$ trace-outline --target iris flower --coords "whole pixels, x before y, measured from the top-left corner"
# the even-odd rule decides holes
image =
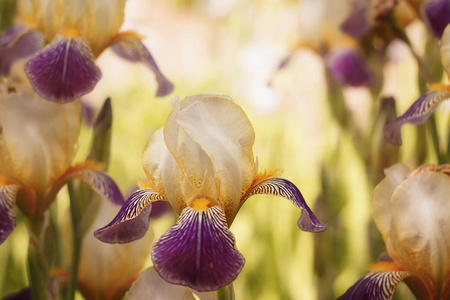
[[[0,75],[7,75],[13,62],[17,59],[30,56],[27,60],[25,66],[26,73],[31,83],[40,96],[48,100],[63,103],[72,101],[81,96],[90,92],[101,78],[101,71],[94,61],[105,49],[109,47],[120,56],[130,61],[143,63],[151,69],[155,74],[158,85],[157,96],[164,96],[172,91],[173,86],[164,76],[159,69],[151,54],[141,41],[142,37],[133,32],[118,32],[124,20],[125,0],[111,0],[107,1],[87,0],[20,0],[17,5],[18,11],[18,22],[7,29],[0,38]]]
[[[407,123],[418,125],[425,123],[441,102],[450,98],[450,84],[434,83],[429,85],[430,91],[419,97],[408,109],[405,113],[387,125],[385,129],[385,136],[388,141],[394,145],[402,145],[401,132],[402,126]],[[440,50],[442,63],[448,78],[450,79],[450,26],[447,26],[442,35]]]
[[[325,229],[306,204],[300,192],[294,184],[287,180],[279,177],[279,171],[257,173],[257,165],[253,156],[254,130],[243,110],[228,97],[212,95],[194,95],[181,101],[174,99],[173,105],[174,109],[164,127],[155,132],[146,146],[142,158],[142,162],[148,181],[140,184],[140,189],[131,195],[112,222],[95,232],[95,236],[104,242],[115,243],[126,243],[139,238],[147,231],[152,201],[168,201],[172,207],[180,216],[178,222],[166,232],[154,243],[151,256],[156,270],[162,278],[170,283],[187,286],[199,291],[213,291],[229,284],[237,277],[244,264],[244,258],[236,248],[234,236],[228,229],[242,205],[251,195],[262,194],[279,195],[292,201],[294,205],[303,210],[297,225],[304,231],[319,232]]]
[[[73,178],[78,178],[90,184],[94,190],[107,199],[119,205],[123,203],[123,199],[114,181],[101,171],[101,166],[93,162],[84,163],[71,166],[75,153],[80,127],[80,120],[81,108],[78,101],[63,105],[47,101],[38,96],[30,86],[21,86],[13,87],[0,83],[0,245],[16,227],[15,208],[16,204],[29,219],[40,217],[53,201],[57,193],[66,182]]]
[[[365,299],[372,300],[391,299],[395,287],[404,280],[419,299],[429,300],[450,298],[450,206],[449,198],[450,192],[450,165],[425,165],[411,172],[405,165],[397,164],[385,170],[386,176],[377,186],[374,191],[372,203],[372,211],[375,222],[383,237],[388,254],[392,261],[379,262],[368,269],[372,272],[362,278],[343,295],[338,299]]]

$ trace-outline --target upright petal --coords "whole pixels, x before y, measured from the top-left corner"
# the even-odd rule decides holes
[[[152,260],[157,271],[165,280],[171,283],[187,286],[199,291],[211,291],[216,290],[233,282],[240,272],[244,264],[244,258],[236,248],[234,237],[227,227],[223,208],[219,206],[214,206],[205,210],[195,210],[190,207],[184,209],[177,224],[172,227],[155,242],[152,251]]]
[[[120,34],[111,42],[113,51],[119,56],[132,62],[139,62],[144,64],[155,74],[156,80],[158,84],[158,88],[156,94],[157,98],[158,97],[164,96],[172,92],[173,88],[173,84],[163,75],[150,52],[145,45],[141,42],[139,38],[136,34],[130,32],[126,32]]]
[[[440,172],[424,172],[407,178],[397,187],[392,196],[391,205],[393,222],[396,229],[398,241],[406,251],[407,256],[400,255],[395,251],[390,251],[389,254],[393,260],[401,265],[407,270],[424,278],[431,278],[435,285],[442,285],[445,279],[449,277],[450,263],[450,220],[448,216],[450,205],[448,198],[450,194],[450,177]]]
[[[294,205],[302,210],[302,214],[297,223],[301,230],[311,232],[321,232],[327,229],[316,217],[307,204],[298,188],[291,182],[282,178],[275,177],[263,180],[251,187],[247,193],[246,193],[240,203],[242,203],[248,198],[253,195],[260,194],[268,194],[283,197],[291,201]]]
[[[442,35],[440,47],[440,49],[442,64],[446,73],[448,78],[450,78],[450,26],[447,26]]]
[[[185,205],[185,200],[182,191],[182,183],[184,179],[184,176],[174,157],[165,144],[163,133],[163,129],[161,128],[152,135],[143,152],[142,159],[142,165],[152,188],[156,190],[159,194],[167,199],[175,211],[180,214]]]
[[[253,128],[243,110],[230,99],[222,96],[200,95],[192,97],[196,100],[188,103],[183,109],[183,102],[191,99],[191,96],[180,102],[182,109],[178,112],[173,120],[169,118],[165,126],[164,133],[169,150],[173,151],[173,142],[169,140],[169,132],[178,126],[184,130],[189,137],[201,147],[211,160],[220,183],[219,201],[224,208],[228,220],[233,218],[238,209],[241,196],[245,193],[252,183],[255,173],[255,166],[252,148],[254,143],[254,133]],[[174,158],[186,161],[192,158],[180,156],[175,151]],[[191,172],[187,168],[186,173]]]
[[[124,20],[126,0],[113,0],[105,1],[87,0],[89,7],[88,15],[89,25],[85,36],[88,38],[92,46],[93,53],[97,57],[107,46],[108,41],[116,35],[122,25]],[[69,15],[70,11],[68,11]]]
[[[16,196],[19,189],[19,186],[11,184],[5,185],[1,185],[0,181],[0,245],[2,244],[14,229],[16,226],[16,217],[14,209],[15,205]]]
[[[393,121],[388,124],[385,128],[385,138],[391,143],[398,146],[402,145],[401,132],[401,127],[406,123],[410,123],[416,125],[423,124],[428,118],[435,109],[440,102],[449,98],[450,98],[450,92],[444,91],[438,91],[434,92],[429,92],[423,95],[411,105],[411,107],[402,115]]]
[[[0,37],[0,76],[6,76],[9,74],[12,63],[17,60],[33,54],[44,46],[44,37],[38,30],[31,30],[24,25],[13,25],[5,30]]]
[[[67,38],[59,35],[47,46],[30,58],[25,65],[25,70],[30,81],[38,93],[44,98],[54,102],[63,103],[70,102],[90,92],[101,78],[101,71],[95,64],[93,55],[87,40],[81,37],[71,38]]]
[[[122,207],[114,219],[107,225],[95,231],[94,236],[100,240],[107,243],[127,243],[143,237],[147,231],[149,224],[149,220],[151,209],[151,203],[155,201],[162,201],[166,200],[153,189],[140,189],[131,195]]]
[[[6,168],[2,170],[4,176],[14,178],[34,188],[39,196],[43,196],[48,185],[62,175],[69,167],[75,154],[80,127],[80,105],[76,102],[66,105],[62,105],[46,101],[38,96],[31,87],[21,86],[0,92],[0,122],[2,129],[2,143],[0,147],[1,158]]]

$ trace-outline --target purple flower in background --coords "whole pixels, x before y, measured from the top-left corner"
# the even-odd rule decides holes
[[[401,133],[401,129],[404,124],[409,123],[416,125],[424,124],[429,117],[441,102],[450,98],[450,86],[442,83],[435,83],[429,85],[431,91],[424,94],[417,99],[404,114],[388,124],[385,129],[385,137],[392,145],[402,145]],[[440,50],[442,63],[448,78],[450,73],[450,26],[447,26],[442,36]]]
[[[48,100],[61,103],[70,102],[81,96],[90,92],[101,78],[101,72],[94,60],[108,47],[112,47],[113,51],[122,57],[131,61],[143,63],[152,70],[155,74],[158,85],[157,96],[164,96],[172,91],[173,86],[160,71],[156,63],[148,50],[141,41],[142,37],[133,32],[119,32],[119,28],[123,24],[125,0],[96,1],[90,0],[68,0],[62,1],[52,0],[48,1],[40,0],[18,0],[18,21],[24,23],[11,26],[0,37],[0,75],[7,75],[12,64],[17,59],[30,56],[25,65],[25,71],[31,83],[40,96]]]
[[[369,86],[373,81],[373,76],[371,71],[368,67],[364,60],[356,50],[352,48],[347,48],[341,47],[333,50],[326,56],[326,66],[333,78],[345,85],[354,87]]]
[[[123,205],[123,199],[121,194],[113,180],[101,171],[101,166],[93,162],[88,162],[71,166],[77,148],[76,144],[79,136],[81,107],[78,101],[62,105],[44,100],[29,86],[10,86],[0,83],[0,230],[0,244],[3,243],[16,226],[15,208],[16,203],[25,215],[31,218],[42,215],[55,198],[59,190],[72,178],[77,178],[86,182],[99,194],[117,205]]]
[[[178,222],[159,238],[155,243],[152,250],[152,258],[156,271],[169,283],[187,286],[199,291],[211,291],[216,290],[233,282],[240,272],[244,264],[244,258],[236,248],[234,236],[228,229],[240,208],[249,197],[256,194],[279,195],[292,201],[294,205],[303,210],[297,225],[304,231],[317,232],[326,230],[309,208],[295,185],[288,180],[278,177],[280,171],[257,173],[257,165],[253,156],[254,130],[243,110],[228,97],[212,95],[195,95],[180,101],[176,98],[173,103],[174,109],[163,128],[155,132],[149,141],[143,153],[142,162],[148,181],[139,190],[132,194],[112,222],[95,232],[95,236],[103,241],[111,243],[125,243],[138,239],[144,235],[148,227],[151,203],[157,201],[168,201],[172,207],[180,216]]]
[[[450,22],[450,1],[446,0],[431,0],[424,3],[422,7],[422,12],[423,18],[425,22],[430,30],[437,38],[441,38],[446,27]]]
[[[450,165],[425,165],[411,172],[404,164],[396,164],[385,170],[386,177],[375,187],[372,203],[372,211],[375,222],[385,242],[387,251],[392,261],[379,262],[369,268],[370,272],[351,287],[338,299],[367,300],[380,300],[391,299],[395,288],[401,281],[405,280],[417,298],[422,300],[449,299],[450,295],[450,214],[450,203],[448,198],[450,194]]]

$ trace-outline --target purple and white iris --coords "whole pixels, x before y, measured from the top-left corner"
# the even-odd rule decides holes
[[[349,289],[339,299],[359,299],[378,300],[391,299],[395,288],[401,281],[405,280],[417,298],[422,300],[443,299],[449,299],[450,295],[450,203],[448,199],[450,192],[450,165],[425,165],[411,172],[405,165],[397,164],[385,170],[386,177],[378,184],[374,191],[372,203],[372,211],[375,222],[383,237],[388,254],[392,261],[380,262],[369,268],[370,272]]]
[[[113,51],[122,57],[131,61],[143,63],[154,72],[158,85],[156,96],[164,96],[172,91],[173,86],[161,72],[149,51],[141,41],[142,37],[133,32],[118,32],[124,20],[124,12],[125,0],[96,1],[90,0],[52,0],[48,1],[38,0],[20,0],[17,5],[18,9],[18,23],[5,30],[0,37],[0,75],[7,75],[14,61],[26,57],[25,71],[32,85],[42,98],[59,103],[70,102],[90,92],[95,86],[102,76],[100,69],[95,63],[95,59],[108,47],[112,47]]]
[[[76,146],[81,125],[80,121],[81,107],[78,101],[62,105],[44,100],[29,86],[10,86],[0,83],[0,228],[0,244],[3,243],[16,226],[15,208],[16,204],[28,218],[35,218],[41,216],[55,198],[58,191],[72,178],[77,178],[86,182],[99,194],[117,205],[123,205],[123,198],[114,181],[103,172],[98,164],[92,162],[71,166],[77,148]]]
[[[148,181],[128,199],[112,222],[95,232],[95,236],[104,242],[115,243],[126,243],[143,237],[148,227],[152,201],[168,201],[172,207],[180,216],[178,222],[159,238],[154,244],[151,255],[156,271],[169,283],[187,286],[198,291],[211,291],[216,290],[233,282],[240,272],[244,264],[244,257],[236,248],[234,236],[228,229],[240,208],[248,197],[257,194],[268,194],[281,196],[293,202],[294,205],[303,210],[297,225],[303,230],[313,232],[325,231],[325,226],[320,223],[309,208],[296,186],[288,180],[278,177],[279,171],[258,173],[252,150],[255,136],[253,128],[243,110],[228,97],[202,94],[188,97],[182,101],[175,99],[173,103],[174,109],[163,128],[155,132],[149,141],[143,153],[142,162]]]

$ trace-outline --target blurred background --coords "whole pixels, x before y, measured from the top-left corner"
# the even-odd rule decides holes
[[[206,93],[229,95],[245,110],[256,131],[254,153],[258,158],[260,170],[279,168],[284,170],[283,176],[296,184],[317,216],[327,227],[327,231],[318,234],[304,233],[295,224],[301,212],[285,199],[268,196],[254,196],[245,203],[231,227],[239,249],[246,259],[244,268],[234,283],[236,299],[335,299],[359,279],[384,251],[384,244],[371,218],[370,203],[373,187],[383,177],[379,171],[398,160],[414,168],[418,163],[435,161],[421,127],[407,126],[403,129],[404,146],[398,147],[386,146],[382,138],[382,127],[377,122],[382,118],[381,99],[386,96],[394,97],[398,115],[403,113],[421,93],[418,83],[418,67],[410,48],[403,41],[393,38],[382,47],[382,56],[369,59],[375,77],[373,86],[348,86],[331,78],[326,69],[326,54],[337,45],[358,45],[341,33],[339,27],[352,10],[353,0],[128,0],[123,30],[134,30],[146,36],[144,41],[163,72],[175,85],[173,93],[163,98],[155,98],[156,85],[152,73],[142,65],[126,62],[107,49],[97,60],[104,76],[94,91],[82,99],[97,111],[107,97],[111,97],[113,110],[113,128],[110,173],[126,195],[136,188],[135,183],[146,178],[141,166],[141,154],[148,139],[155,130],[161,127],[172,110],[171,98]],[[20,225],[0,248],[0,297],[26,286],[26,255],[28,239],[25,226]],[[409,16],[402,26],[417,54],[423,55],[429,42],[437,48],[438,40],[432,40],[422,20],[417,16]],[[167,214],[151,223],[156,238],[176,222],[176,216]],[[80,138],[78,160],[83,160],[89,148],[91,129],[85,125]],[[64,189],[59,195],[58,208],[63,223],[67,205],[67,197]],[[447,125],[448,107],[437,112],[438,127]],[[412,299],[407,288],[401,284],[395,295],[396,299]],[[408,6],[410,1],[398,1]],[[152,265],[149,257],[146,266]]]

